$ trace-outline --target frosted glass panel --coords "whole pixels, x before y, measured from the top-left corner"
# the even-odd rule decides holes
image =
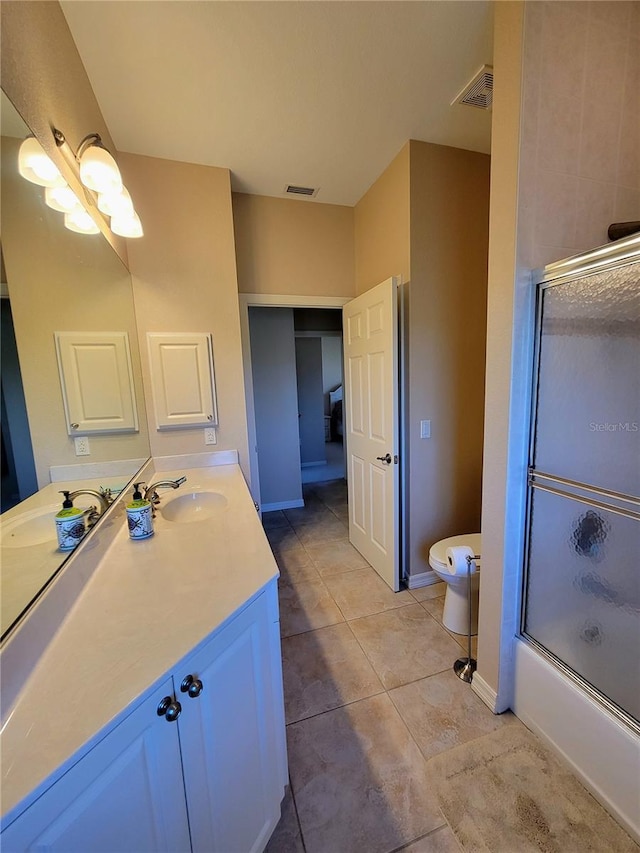
[[[592,685],[634,717],[640,721],[640,522],[599,508],[592,508],[569,498],[546,493],[535,489],[532,496],[526,614],[524,632],[554,654]]]
[[[534,467],[538,470],[627,494],[640,495],[640,263],[544,289],[543,295],[542,332],[540,354],[539,387]]]

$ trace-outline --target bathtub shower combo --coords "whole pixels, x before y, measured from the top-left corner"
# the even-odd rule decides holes
[[[515,656],[515,697],[517,713],[556,744],[592,788],[634,833],[639,833],[638,816],[640,736],[640,237],[547,267],[537,283],[537,316],[521,625]]]

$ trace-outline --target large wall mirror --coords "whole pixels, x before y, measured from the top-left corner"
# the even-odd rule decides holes
[[[55,532],[55,510],[34,512],[33,503],[45,490],[50,502],[59,498],[52,482],[61,489],[69,482],[82,481],[82,487],[125,486],[150,454],[131,281],[129,272],[101,233],[92,235],[74,233],[64,227],[62,214],[46,206],[43,188],[25,181],[18,172],[18,150],[29,130],[5,94],[1,92],[2,162],[1,186],[2,318],[2,510],[0,521],[1,564],[2,638],[66,560],[68,553],[59,550]],[[89,435],[90,455],[79,457],[65,415],[54,335],[58,332],[125,332],[129,342],[138,427],[116,433],[98,433]],[[7,529],[24,531],[25,535],[6,536]],[[100,388],[101,376],[95,375],[96,390]]]

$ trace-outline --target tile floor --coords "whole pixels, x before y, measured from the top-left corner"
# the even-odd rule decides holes
[[[279,584],[285,704],[289,758],[290,782],[281,820],[267,848],[268,853],[452,853],[461,849],[438,804],[430,759],[508,726],[522,726],[512,713],[494,716],[468,686],[451,671],[455,660],[466,655],[466,638],[446,631],[441,623],[444,583],[393,594],[348,541],[346,487],[343,481],[304,485],[305,508],[265,514],[263,523],[281,571]],[[508,849],[481,845],[477,849]]]

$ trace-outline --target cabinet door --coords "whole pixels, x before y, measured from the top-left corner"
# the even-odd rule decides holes
[[[214,381],[212,336],[204,333],[154,333],[147,333],[150,364],[153,402],[158,430],[200,426],[217,426],[216,394]]]
[[[203,682],[203,690],[196,699],[178,692],[184,710],[179,722],[185,784],[193,849],[197,853],[256,853],[263,850],[280,816],[280,804],[283,794],[280,753],[283,737],[277,708],[282,699],[275,694],[270,649],[270,622],[267,604],[267,594],[263,594],[236,617],[205,646],[190,659],[183,672],[174,673],[177,691],[184,676],[191,675]]]
[[[68,434],[73,436],[86,433],[106,433],[138,430],[137,411],[128,336],[126,332],[55,332],[55,338]]]
[[[182,853],[191,850],[181,766],[178,726],[157,715],[156,708],[163,697],[172,693],[171,680],[139,706],[12,823],[1,835],[3,853],[19,851],[58,851],[64,853],[139,853],[155,851]]]

